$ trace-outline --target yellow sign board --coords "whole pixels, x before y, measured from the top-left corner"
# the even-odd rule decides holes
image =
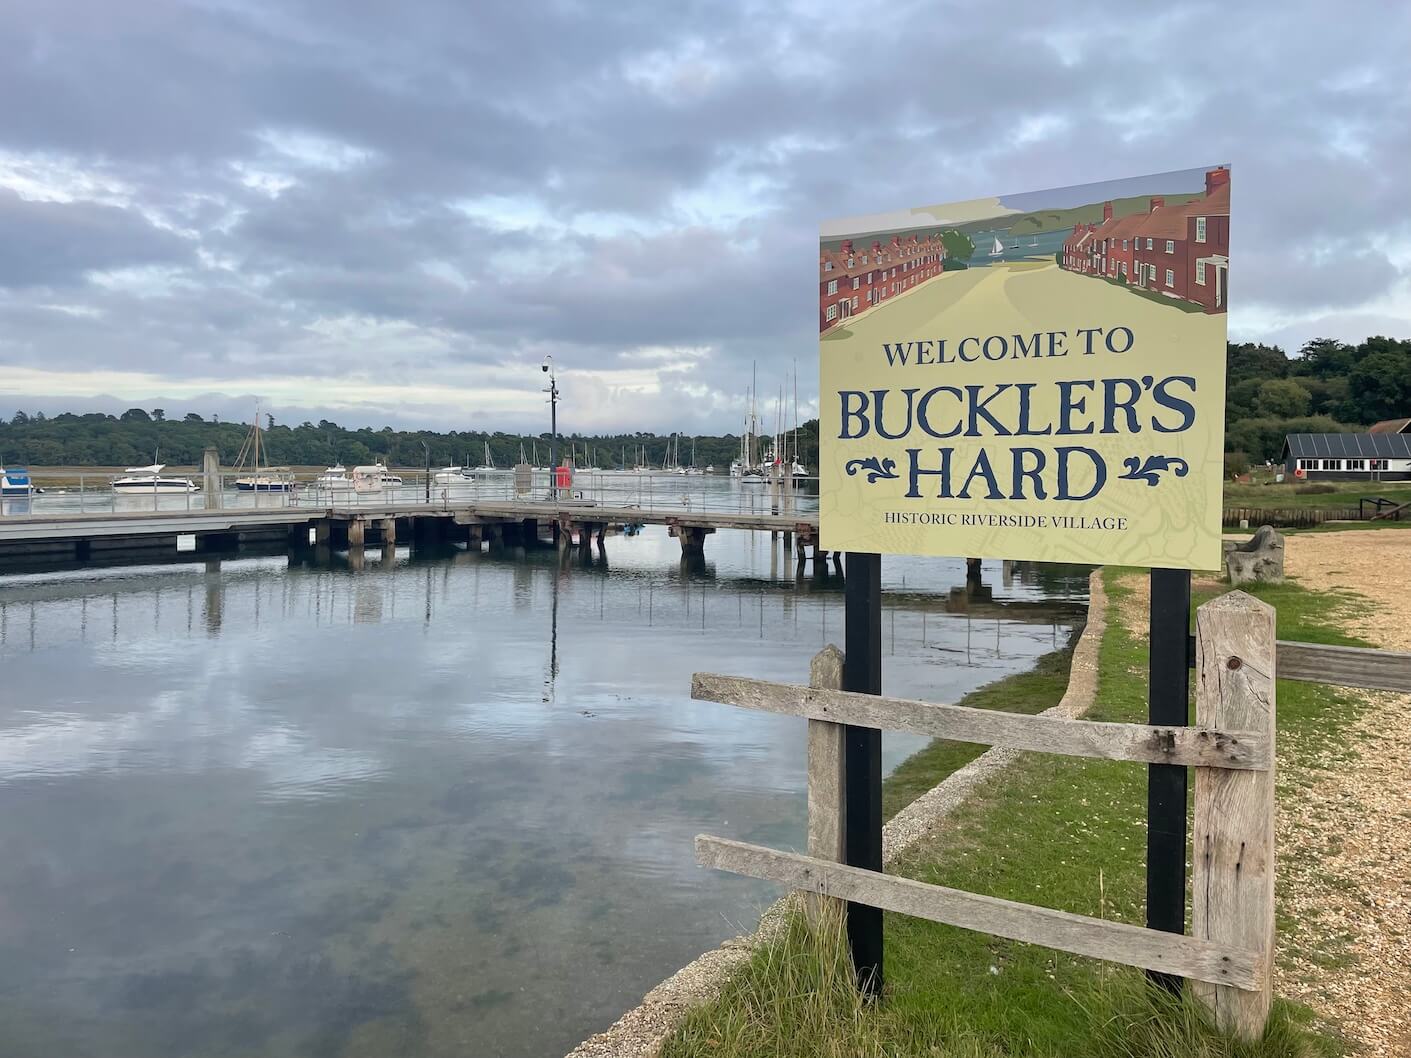
[[[831,550],[1213,569],[1220,565],[1230,180],[1229,167],[1214,166],[1139,178],[928,207],[825,224],[820,238],[820,547]]]

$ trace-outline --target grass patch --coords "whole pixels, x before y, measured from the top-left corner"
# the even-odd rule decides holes
[[[1381,497],[1400,502],[1411,502],[1411,488],[1403,483],[1388,484],[1374,481],[1328,482],[1334,487],[1331,492],[1301,493],[1297,490],[1305,483],[1237,484],[1229,481],[1224,484],[1223,503],[1226,508],[1245,507],[1271,509],[1290,509],[1342,507],[1357,508],[1359,499]]]
[[[1338,1043],[1312,1029],[1310,1012],[1279,1000],[1263,1041],[1243,1046],[1214,1031],[1197,1006],[1153,995],[1135,970],[893,914],[885,922],[887,997],[880,1005],[861,1004],[851,989],[843,940],[794,916],[776,942],[763,946],[715,1002],[694,1012],[661,1052],[668,1058],[751,1055],[902,1056],[989,1058],[1308,1058],[1339,1053]],[[1143,918],[1145,771],[1137,764],[1025,755],[954,813],[944,831],[916,845],[890,871],[919,880],[1138,925]],[[1146,645],[1116,619],[1128,590],[1116,569],[1105,571],[1111,618],[1100,646],[1100,685],[1092,719],[1130,721],[1146,717]],[[1279,681],[1280,769],[1287,752],[1337,753],[1338,731],[1358,700],[1321,686]],[[1279,636],[1304,641],[1361,645],[1336,626],[1341,613],[1363,602],[1348,594],[1315,593],[1287,584],[1261,587],[1254,592],[1279,609]],[[889,804],[905,803],[929,769],[943,777],[958,759],[943,745],[922,750],[932,761],[901,768]],[[1046,673],[1035,673],[1023,705],[1034,713],[1057,703],[1066,685],[1053,654]],[[1292,923],[1280,918],[1280,943],[1284,950],[1302,943]],[[1014,709],[1017,700],[995,686],[988,702]],[[1298,795],[1281,774],[1281,799]]]
[[[1008,1058],[1017,1053],[1005,1033],[968,1023],[955,1009],[932,1007],[922,1019],[891,999],[879,1006],[868,1005],[854,988],[844,929],[837,917],[813,923],[802,913],[791,914],[778,941],[757,950],[746,970],[728,982],[715,1005],[693,1011],[661,1051],[661,1058],[692,1058],[699,1055],[784,1058],[895,1058],[906,1054],[935,1058]],[[1204,1009],[1190,999],[1153,991],[1134,976],[1101,982],[1094,988],[1070,998],[1084,1041],[1077,1050],[1022,1052],[1080,1058],[1331,1058],[1337,1051],[1309,1030],[1307,1015],[1287,1004],[1277,1003],[1262,1040],[1254,1044],[1235,1041],[1216,1030]]]
[[[1008,676],[970,692],[956,704],[968,707],[1034,714],[1055,705],[1066,690],[1072,654],[1084,626],[1077,625],[1064,648],[1040,656],[1032,670]],[[889,775],[883,785],[883,815],[888,819],[950,775],[983,754],[988,747],[936,738],[931,743],[908,758]]]

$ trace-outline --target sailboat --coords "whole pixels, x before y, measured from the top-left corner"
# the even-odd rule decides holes
[[[497,469],[494,464],[490,449],[487,440],[484,444],[484,461],[481,466],[474,469],[474,473],[494,473]]]
[[[257,404],[251,427],[235,463],[235,469],[239,470],[249,458],[254,472],[235,479],[236,488],[241,491],[270,492],[289,492],[296,486],[293,476],[288,467],[272,467],[261,469],[260,462],[261,434],[259,405]]]
[[[993,241],[993,245],[991,250],[989,256],[994,257],[998,257],[1003,255],[1005,249],[1000,239],[996,236]]]

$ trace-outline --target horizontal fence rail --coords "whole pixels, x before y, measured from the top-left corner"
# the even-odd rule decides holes
[[[1011,713],[711,674],[696,673],[692,681],[692,698],[765,711],[864,727],[905,731],[963,742],[1089,758],[1264,771],[1270,767],[1269,740],[1257,732],[1216,730],[1200,727],[1164,727],[1141,724],[1111,723]]]
[[[1365,648],[1284,641],[1277,641],[1277,674],[1279,678],[1318,683],[1411,693],[1411,653],[1396,652]]]
[[[1200,939],[1054,910],[879,873],[824,860],[702,834],[696,838],[696,857],[700,865],[779,883],[810,893],[848,900],[941,923],[1219,985],[1250,989],[1257,987],[1265,970],[1264,956]]]

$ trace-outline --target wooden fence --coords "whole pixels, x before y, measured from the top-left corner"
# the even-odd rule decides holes
[[[1199,607],[1196,622],[1196,727],[1096,722],[1000,712],[841,691],[842,654],[831,646],[814,658],[809,687],[708,674],[693,676],[692,698],[808,718],[808,856],[705,835],[696,838],[697,860],[705,866],[786,884],[822,900],[847,901],[1188,979],[1219,1025],[1247,1040],[1262,1034],[1270,1004],[1274,947],[1275,677],[1411,692],[1411,654],[1275,641],[1275,610],[1251,596],[1235,590]],[[845,804],[842,755],[844,725],[907,731],[966,742],[1082,757],[1195,767],[1192,934],[1184,935],[1099,919],[890,876],[843,863]]]
[[[1252,529],[1265,524],[1280,528],[1310,528],[1329,521],[1365,520],[1362,511],[1356,507],[1261,508],[1240,507],[1236,508],[1223,508],[1222,523],[1226,527],[1237,526],[1245,520]]]

